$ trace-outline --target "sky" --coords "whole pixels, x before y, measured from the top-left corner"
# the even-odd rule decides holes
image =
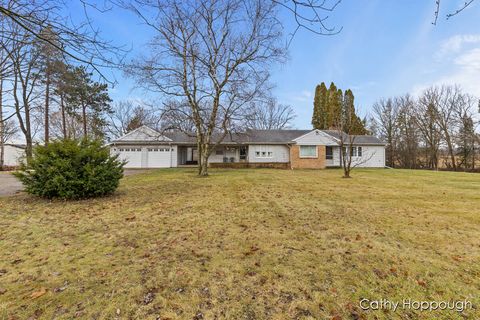
[[[435,0],[371,0],[367,1],[343,0],[327,21],[330,26],[343,29],[337,35],[327,36],[317,35],[302,29],[295,36],[289,47],[289,59],[285,63],[277,65],[272,69],[273,94],[281,104],[291,104],[297,116],[293,124],[295,128],[309,129],[311,120],[315,86],[323,81],[328,84],[333,81],[340,89],[353,91],[357,110],[363,116],[369,115],[374,102],[381,98],[409,93],[416,96],[429,86],[443,84],[459,84],[467,92],[480,96],[480,1],[476,1],[459,15],[448,20],[444,17],[464,2],[456,0],[443,0],[437,25],[432,25],[435,8]],[[130,13],[118,9],[107,13],[93,13],[91,17],[102,32],[104,38],[132,49],[129,58],[142,53],[153,33]],[[113,100],[140,99],[146,95],[119,71],[112,71],[117,83],[111,90]],[[280,16],[285,23],[285,40],[295,27],[292,17],[285,13]],[[71,10],[79,10],[72,5]]]

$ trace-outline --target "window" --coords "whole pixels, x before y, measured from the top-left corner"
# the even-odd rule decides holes
[[[256,147],[261,150],[259,151],[255,151],[255,156],[258,158],[272,158],[273,156],[273,151],[269,151],[269,148],[266,146],[258,146],[260,147]]]
[[[361,157],[362,155],[362,147],[352,147],[350,148],[351,156],[354,157]]]
[[[223,156],[224,152],[223,149],[216,149],[215,154],[218,155]]]
[[[300,158],[316,158],[318,157],[317,152],[317,146],[300,145]]]
[[[326,159],[331,160],[333,159],[333,147],[329,146],[326,146]]]
[[[136,151],[141,152],[141,149],[139,148],[138,147]]]
[[[357,147],[351,147],[350,151],[352,156],[353,157],[357,157]]]

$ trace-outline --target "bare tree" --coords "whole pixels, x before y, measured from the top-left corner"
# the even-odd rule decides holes
[[[244,127],[245,128],[267,130],[291,128],[292,122],[296,116],[291,106],[289,105],[278,104],[276,100],[271,98],[266,101],[254,102],[250,104],[249,112],[246,117]]]
[[[39,81],[38,64],[40,55],[38,50],[35,50],[34,39],[20,28],[14,24],[10,23],[10,38],[8,43],[1,43],[2,50],[7,54],[12,66],[11,92],[13,99],[15,113],[20,128],[25,138],[27,161],[31,157],[32,151],[34,131],[32,125],[34,116],[33,112],[38,109],[34,102],[38,97],[38,93],[36,90],[36,86]]]
[[[470,6],[475,0],[466,0],[461,4],[454,11],[446,13],[446,18],[447,20],[459,14]],[[434,19],[432,23],[433,25],[437,24],[440,13],[441,5],[441,0],[434,0],[435,2],[435,6]]]
[[[342,112],[337,113],[333,115],[334,119],[333,120],[335,131],[335,137],[337,138],[340,149],[340,159],[343,172],[343,178],[351,178],[351,171],[355,168],[367,162],[375,155],[374,153],[366,154],[363,153],[363,148],[355,143],[357,143],[358,135],[354,134],[356,132],[357,126],[355,110],[353,106],[349,108],[343,108]]]
[[[416,116],[416,101],[409,93],[395,98],[393,100],[395,107],[398,111],[395,125],[398,133],[395,143],[396,156],[394,160],[400,167],[413,169],[417,167],[419,163],[418,158],[418,152],[420,136]]]
[[[128,132],[144,125],[158,129],[160,118],[155,113],[146,103],[129,100],[121,101],[114,104],[113,108],[113,112],[108,115],[109,121],[108,131],[111,136],[117,138],[128,133]]]
[[[265,90],[269,76],[269,65],[284,58],[284,51],[281,45],[282,27],[276,17],[276,7],[275,3],[258,0],[211,0],[207,1],[175,0],[164,2],[139,1],[135,5],[130,4],[129,8],[137,14],[157,33],[151,44],[151,56],[137,59],[127,71],[138,80],[139,85],[152,92],[160,93],[175,101],[177,106],[189,106],[185,120],[194,123],[199,157],[198,174],[202,176],[208,175],[208,159],[210,154],[231,130],[235,121],[242,117],[244,107]],[[212,139],[214,133],[218,138]]]
[[[439,157],[439,152],[441,140],[441,129],[438,124],[438,115],[437,108],[440,98],[438,90],[435,88],[429,88],[424,91],[417,104],[415,118],[417,126],[421,133],[424,142],[425,154],[428,169],[429,168],[434,169],[438,169]]]
[[[107,6],[108,0],[102,5],[95,1],[79,0],[78,4],[82,6],[84,15],[82,21],[76,23],[78,16],[74,19],[64,13],[69,12],[66,1],[61,0],[9,0],[0,2],[0,15],[9,21],[16,31],[10,30],[5,30],[5,37],[10,38],[19,30],[39,42],[63,53],[64,56],[94,70],[106,80],[110,78],[104,73],[103,69],[118,66],[127,52],[123,47],[114,45],[109,41],[102,39],[101,33],[94,27],[93,22],[88,14],[90,9],[100,12],[108,11],[112,8]],[[45,34],[45,30],[52,31]],[[54,33],[54,38],[49,36]]]
[[[379,130],[379,136],[387,142],[386,152],[387,156],[387,164],[392,167],[395,167],[395,157],[396,147],[398,132],[397,119],[398,121],[398,104],[394,102],[391,98],[387,99],[381,99],[373,105],[374,117],[375,122]]]

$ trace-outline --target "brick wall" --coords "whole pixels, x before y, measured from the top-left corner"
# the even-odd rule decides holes
[[[326,166],[326,161],[325,156],[326,150],[325,146],[321,145],[317,146],[318,150],[318,158],[300,158],[300,146],[296,145],[293,145],[290,150],[290,157],[291,165],[292,169],[324,169]]]

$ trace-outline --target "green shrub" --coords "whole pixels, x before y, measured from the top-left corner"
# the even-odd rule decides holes
[[[120,161],[117,156],[111,156],[108,147],[103,147],[99,141],[78,140],[64,140],[52,142],[46,146],[38,146],[34,148],[32,159],[26,164],[22,164],[21,168],[15,174],[24,184],[27,193],[47,198],[80,199],[102,196],[113,193],[118,186],[123,174],[124,162]]]

